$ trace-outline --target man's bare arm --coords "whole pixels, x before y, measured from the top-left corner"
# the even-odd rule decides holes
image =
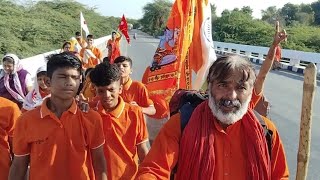
[[[107,180],[106,162],[103,150],[103,146],[99,146],[101,147],[95,149],[91,149],[92,161],[95,175],[95,179],[98,180]]]
[[[8,180],[25,180],[26,173],[28,168],[28,165],[30,161],[30,156],[28,155],[24,156],[15,156],[12,164],[10,169],[9,176]]]
[[[265,60],[262,65],[256,79],[254,87],[255,89],[256,94],[260,94],[262,92],[264,84],[266,77],[272,66],[275,56],[277,46],[279,46],[279,44],[287,38],[287,34],[286,34],[285,30],[284,30],[280,32],[279,29],[279,22],[277,22],[276,28],[276,32],[274,37],[273,42],[269,50]]]
[[[137,145],[137,148],[139,160],[140,162],[144,162],[143,161],[145,157],[148,153],[150,149],[150,146],[149,141],[145,141],[147,142],[144,142],[140,144]]]

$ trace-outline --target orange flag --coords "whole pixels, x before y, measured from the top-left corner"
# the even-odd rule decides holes
[[[156,51],[150,66],[146,68],[142,81],[147,87],[150,97],[154,102],[157,113],[152,117],[161,119],[169,115],[168,103],[176,90],[180,88],[187,89],[192,89],[192,70],[198,72],[202,68],[204,60],[202,57],[201,43],[200,39],[194,39],[201,37],[201,26],[203,26],[203,15],[198,15],[204,11],[198,9],[203,7],[203,3],[210,4],[205,0],[176,0],[173,6],[163,35],[160,39],[159,45]],[[210,11],[210,19],[211,17],[211,9]],[[210,20],[210,28],[211,26],[211,18]],[[211,42],[212,44],[212,39],[210,36]],[[195,50],[189,49],[194,48]]]

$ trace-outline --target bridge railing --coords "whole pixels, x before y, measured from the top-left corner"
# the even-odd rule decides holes
[[[254,60],[260,61],[260,62],[264,61],[269,49],[269,47],[254,46],[238,44],[231,43],[227,43],[214,41],[214,46],[218,54],[222,54],[229,53],[241,55],[246,56]],[[286,67],[293,68],[301,69],[303,71],[306,66],[311,62],[316,64],[318,70],[318,74],[320,74],[320,53],[316,53],[299,51],[294,50],[282,49],[282,55],[281,64]]]
[[[57,49],[57,50],[52,51],[30,57],[23,59],[21,59],[21,63],[24,69],[25,69],[30,73],[32,77],[35,77],[37,69],[42,66],[46,64],[46,57],[51,54],[55,54],[61,52],[61,49]],[[107,35],[109,36],[102,37],[94,40],[94,45],[102,51],[103,57],[107,56],[106,41],[111,38],[111,35]],[[0,65],[0,70],[2,67],[2,65]],[[14,53],[13,51],[12,53]]]

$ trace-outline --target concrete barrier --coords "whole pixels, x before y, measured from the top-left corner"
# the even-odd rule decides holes
[[[281,66],[282,69],[286,69],[292,71],[303,74],[304,72],[305,67],[311,62],[316,64],[318,71],[318,77],[320,74],[320,53],[316,53],[299,51],[294,50],[282,49],[282,53]],[[246,56],[253,62],[261,64],[268,53],[269,47],[254,46],[238,44],[231,43],[227,43],[214,41],[214,46],[216,50],[217,54],[222,54],[231,53]]]

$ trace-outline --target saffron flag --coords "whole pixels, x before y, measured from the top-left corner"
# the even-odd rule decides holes
[[[191,83],[191,74],[186,74],[189,70],[188,63],[185,62],[192,39],[194,27],[194,20],[196,4],[196,0],[177,0],[173,3],[172,9],[162,36],[161,36],[159,44],[153,57],[151,65],[146,70],[142,81],[146,86],[149,92],[150,97],[154,102],[155,108],[157,109],[157,113],[152,117],[157,118],[163,118],[167,116],[169,112],[168,107],[168,103],[176,90],[180,88],[190,89]],[[160,112],[159,109],[165,110]]]
[[[129,45],[130,43],[130,38],[128,34],[128,26],[127,21],[124,15],[123,15],[119,25],[118,28],[121,33],[125,36],[128,43]]]
[[[85,32],[86,36],[89,35],[89,31],[86,20],[85,20],[83,15],[81,11],[80,13],[80,20],[81,30],[83,30]]]
[[[195,72],[196,74],[193,86],[190,88],[194,90],[199,90],[202,86],[206,79],[209,69],[211,65],[216,59],[216,55],[213,43],[212,36],[211,4],[213,4],[207,0],[197,0],[196,10],[195,23],[192,44],[190,45],[189,52],[188,61],[190,64],[189,73]]]
[[[151,64],[145,71],[142,81],[146,86],[149,92],[150,97],[154,102],[157,113],[151,117],[160,119],[169,115],[169,111],[168,104],[172,96],[177,89],[199,89],[204,81],[209,67],[215,59],[215,52],[213,48],[211,28],[211,8],[208,0],[176,0],[173,5],[163,36],[160,38],[160,42],[154,56]],[[195,86],[192,88],[192,70],[197,74],[196,79]]]

